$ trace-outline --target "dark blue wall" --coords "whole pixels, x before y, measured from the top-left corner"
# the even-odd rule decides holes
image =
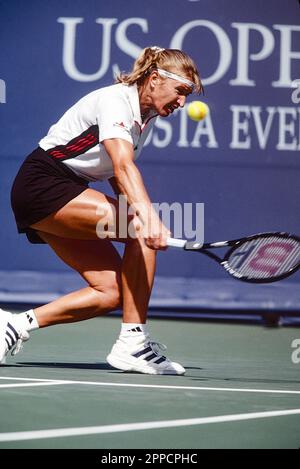
[[[299,208],[300,178],[300,108],[297,90],[290,83],[300,77],[300,12],[298,0],[279,0],[243,2],[236,0],[170,0],[145,2],[140,0],[96,0],[34,0],[22,1],[0,1],[0,79],[6,83],[6,95],[0,93],[0,201],[1,219],[0,242],[1,270],[64,270],[65,266],[55,258],[47,246],[31,246],[24,237],[17,234],[9,204],[9,194],[12,181],[23,158],[36,146],[38,141],[67,108],[83,95],[94,89],[113,82],[113,70],[116,65],[122,70],[130,70],[134,58],[141,48],[150,45],[180,47],[191,55],[197,63],[205,83],[205,95],[202,99],[210,106],[210,117],[198,124],[187,119],[182,111],[157,124],[151,141],[143,151],[139,164],[153,202],[205,202],[205,240],[220,240],[268,230],[282,230],[300,234]],[[158,272],[162,276],[223,277],[224,273],[208,260],[174,251],[159,255]],[[80,76],[75,76],[63,62],[63,51],[67,41],[66,31],[72,31],[72,20],[77,22],[74,57],[69,49],[67,55]],[[101,78],[90,79],[102,65]],[[97,189],[108,191],[107,185],[95,184]],[[239,111],[240,130],[236,119]],[[292,280],[300,279],[298,273]]]

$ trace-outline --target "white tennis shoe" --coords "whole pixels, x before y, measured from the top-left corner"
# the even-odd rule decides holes
[[[20,351],[22,347],[24,342],[28,340],[30,336],[26,330],[21,330],[13,314],[4,310],[0,309],[0,365],[5,364],[7,356],[9,352],[13,355],[15,355]]]
[[[160,353],[158,349],[165,350],[166,346],[152,341],[148,338],[146,339],[143,337],[140,343],[135,342],[131,344],[120,339],[118,339],[107,358],[107,362],[113,367],[121,370],[148,374],[163,375],[182,375],[185,373],[185,369],[178,363],[171,361]]]

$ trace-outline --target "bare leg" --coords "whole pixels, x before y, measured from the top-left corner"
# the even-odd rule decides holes
[[[64,296],[46,305],[34,309],[35,314],[40,328],[62,323],[67,323],[76,322],[93,318],[100,315],[107,313],[117,308],[105,305],[105,298],[103,302],[104,295],[99,294],[91,288],[88,287]]]
[[[68,265],[79,272],[81,276],[85,279],[89,286],[78,291],[73,292],[43,306],[39,307],[34,310],[36,317],[40,327],[45,327],[56,324],[81,321],[105,314],[116,309],[121,308],[121,259],[118,253],[109,240],[74,240],[63,238],[40,232],[40,236],[47,242],[61,259]]]
[[[83,320],[90,318],[116,308],[122,303],[124,322],[142,324],[146,322],[148,303],[152,288],[155,269],[155,253],[146,246],[141,238],[115,239],[126,243],[124,257],[121,262],[109,239],[99,239],[96,230],[99,220],[102,226],[114,224],[112,205],[114,205],[118,216],[117,202],[89,188],[61,209],[33,226],[55,251],[69,266],[78,271],[90,286],[34,310],[40,326]],[[150,374],[166,374],[181,375],[186,372],[181,365],[168,359],[157,351],[150,340],[146,328],[141,326],[134,331],[127,330],[126,325],[122,327],[120,335],[106,359],[111,366],[124,371],[132,371]]]
[[[101,217],[101,223],[112,225],[114,221],[111,207],[114,206],[118,218],[118,206],[117,201],[91,189],[87,189],[57,212],[32,226],[41,232],[41,235],[61,258],[69,265],[76,270],[91,284],[90,275],[86,275],[86,256],[90,250],[90,244],[85,245],[87,249],[85,255],[82,254],[82,248],[78,250],[78,246],[69,252],[68,245],[77,240],[95,240],[99,248],[99,254],[92,250],[92,258],[99,261],[106,249],[102,243],[110,241],[99,239],[96,232],[96,226],[100,219],[99,213],[106,214]],[[145,323],[147,315],[147,310],[155,272],[155,252],[147,247],[141,239],[116,239],[126,243],[124,256],[121,268],[121,290],[123,298],[123,322]],[[95,291],[84,289],[35,310],[38,319],[44,326],[61,322],[67,322],[80,320],[96,316],[107,311],[107,307],[95,309],[95,302],[99,304],[99,294],[96,301]],[[72,260],[77,251],[76,262]],[[103,279],[107,275],[104,270]],[[99,274],[99,264],[96,270]]]
[[[127,242],[123,258],[122,269],[123,312],[123,323],[145,323],[147,318],[148,305],[152,289],[154,278],[156,263],[156,251],[149,249],[142,241],[129,241]]]

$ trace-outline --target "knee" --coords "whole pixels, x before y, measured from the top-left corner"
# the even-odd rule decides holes
[[[119,282],[115,281],[108,284],[104,286],[102,285],[100,286],[94,285],[93,288],[98,294],[97,309],[102,315],[104,310],[108,312],[122,308],[122,295],[121,286]]]

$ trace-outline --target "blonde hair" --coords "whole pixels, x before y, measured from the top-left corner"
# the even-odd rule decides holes
[[[180,50],[176,49],[163,49],[155,46],[145,48],[136,60],[131,72],[126,74],[122,72],[117,78],[117,82],[129,85],[137,84],[138,85],[142,85],[152,71],[159,68],[171,72],[181,74],[186,77],[194,83],[194,91],[199,94],[204,90],[198,70],[194,62],[187,54]]]

